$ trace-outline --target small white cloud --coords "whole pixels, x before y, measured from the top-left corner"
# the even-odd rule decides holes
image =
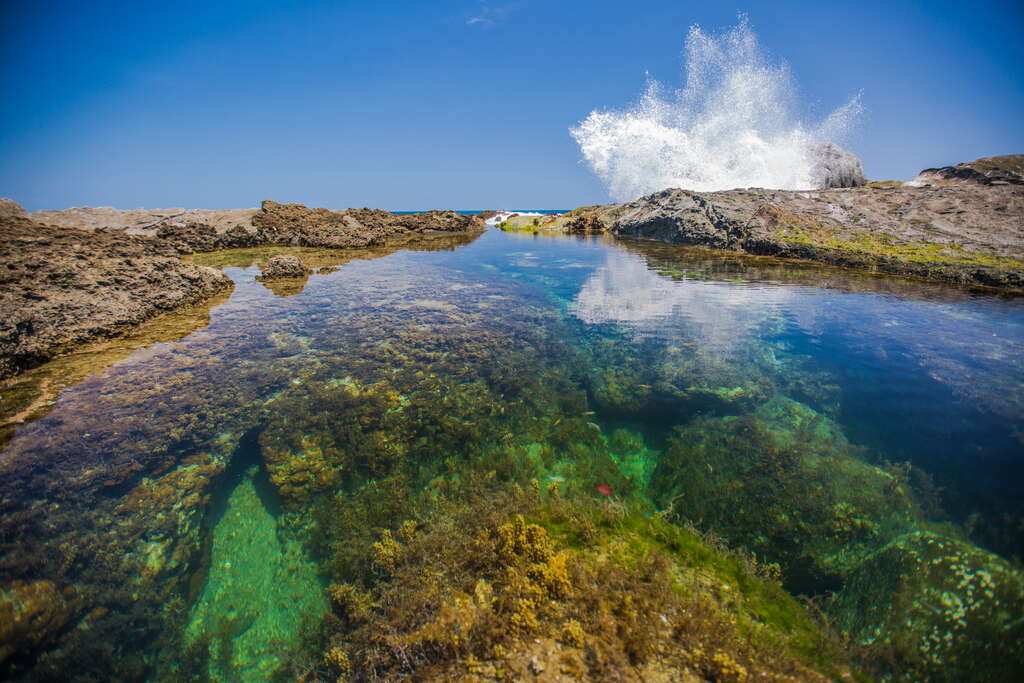
[[[476,25],[485,28],[493,27],[499,23],[503,22],[514,8],[513,4],[498,6],[488,4],[486,0],[480,0],[477,13],[466,21],[466,25]]]

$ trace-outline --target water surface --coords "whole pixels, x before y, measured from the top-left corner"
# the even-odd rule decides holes
[[[677,506],[690,452],[716,453],[715,435],[762,430],[793,448],[826,448],[838,471],[901,479],[918,502],[895,522],[882,510],[857,509],[882,545],[890,521],[895,533],[940,528],[1011,560],[1024,554],[1024,500],[1018,494],[1024,458],[1024,300],[834,269],[634,241],[487,232],[476,240],[439,238],[417,250],[346,252],[294,250],[320,271],[302,280],[263,284],[255,278],[266,249],[195,256],[195,261],[223,267],[236,284],[230,298],[213,306],[206,327],[109,358],[55,396],[40,418],[17,426],[0,452],[3,574],[12,579],[41,577],[75,586],[86,619],[94,619],[102,657],[131,661],[141,677],[176,668],[154,642],[183,642],[198,667],[217,680],[265,680],[328,607],[320,591],[349,541],[326,527],[321,512],[348,493],[401,475],[406,485],[425,490],[467,464],[493,461],[500,477],[533,476],[588,496],[600,485],[654,510]],[[810,593],[841,588],[854,540],[812,568],[778,550],[770,529],[732,526],[685,504],[675,509],[679,520],[705,526],[782,564],[791,590]],[[817,424],[814,437],[799,434],[805,423]],[[833,506],[849,518],[851,502]]]

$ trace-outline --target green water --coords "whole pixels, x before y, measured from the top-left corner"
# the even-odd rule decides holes
[[[227,498],[219,520],[213,526],[209,574],[203,590],[191,611],[185,642],[193,646],[206,640],[210,659],[208,669],[211,680],[232,681],[267,680],[282,664],[281,652],[294,645],[302,634],[302,627],[327,613],[329,609],[315,563],[311,561],[300,544],[280,531],[278,521],[257,489],[258,468],[254,466],[245,471]]]
[[[774,676],[922,680],[1014,680],[1023,665],[1017,645],[1024,636],[1024,505],[1018,491],[1024,469],[1024,307],[1020,299],[838,270],[639,242],[489,232],[478,237],[437,237],[414,248],[331,252],[291,249],[318,271],[306,278],[265,284],[255,279],[267,249],[195,256],[231,275],[236,289],[207,314],[161,325],[185,336],[159,335],[37,374],[58,396],[28,376],[3,388],[4,399],[35,404],[27,421],[8,428],[0,458],[0,613],[11,615],[0,673],[15,680],[48,680],[72,669],[98,680],[358,680],[476,676],[511,679],[559,674],[578,680],[697,678],[725,681]],[[810,595],[838,632],[833,639],[791,595]]]

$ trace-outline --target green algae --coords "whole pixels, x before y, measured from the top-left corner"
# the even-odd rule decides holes
[[[871,553],[899,534],[923,527],[927,521],[907,482],[896,474],[865,462],[856,448],[849,443],[833,421],[790,399],[776,397],[746,416],[699,419],[678,431],[660,462],[655,479],[661,502],[682,519],[700,520],[709,529],[781,566],[789,586],[798,592],[817,593],[837,585]]]
[[[315,563],[307,558],[300,542],[283,529],[265,501],[268,493],[259,491],[257,467],[253,467],[245,472],[227,499],[219,520],[213,528],[208,578],[191,612],[185,635],[186,643],[207,647],[206,674],[211,681],[263,681],[271,679],[285,663],[288,652],[300,645],[304,627],[329,610]]]
[[[1012,257],[969,251],[962,245],[954,242],[942,243],[901,239],[889,234],[875,231],[840,231],[815,224],[805,220],[807,224],[792,224],[777,230],[775,236],[789,243],[850,252],[872,259],[880,259],[917,264],[940,264],[964,267],[985,267],[1012,270],[1024,270],[1024,261]]]
[[[866,651],[893,658],[900,663],[897,671],[886,672],[883,677],[904,680],[1013,680],[1024,668],[1024,656],[1019,649],[1024,637],[1024,576],[999,557],[959,540],[928,532],[914,532],[896,537],[858,567],[830,609],[836,625]]]

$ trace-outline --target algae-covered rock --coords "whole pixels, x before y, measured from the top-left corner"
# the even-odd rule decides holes
[[[847,582],[830,611],[837,627],[850,634],[855,641],[888,659],[884,679],[909,681],[1018,681],[1024,670],[1024,576],[997,556],[963,542],[928,532],[914,532],[898,536],[864,562],[847,578]]]
[[[48,580],[19,581],[0,586],[0,663],[19,650],[45,642],[66,626],[73,613],[73,604],[53,582]]]
[[[617,235],[649,238],[673,243],[824,262],[843,266],[965,284],[1024,289],[1024,242],[1020,228],[1024,205],[1021,155],[986,158],[958,166],[927,170],[910,182],[857,187],[835,187],[861,184],[863,177],[856,160],[843,156],[842,150],[821,147],[815,171],[831,189],[800,191],[741,189],[712,192],[696,192],[680,189],[665,189],[607,211],[611,232]]]
[[[554,491],[547,500],[538,492],[513,488],[474,498],[472,485],[461,490],[471,503],[440,502],[422,521],[399,524],[396,533],[386,529],[368,551],[373,557],[373,584],[368,591],[343,582],[328,589],[336,613],[325,620],[322,662],[335,675],[350,675],[356,680],[481,680],[678,681],[825,680],[850,674],[841,656],[796,601],[775,584],[757,577],[741,559],[711,548],[695,534],[617,505],[571,502]]]
[[[815,592],[838,586],[848,572],[894,536],[919,527],[922,514],[903,479],[861,459],[859,450],[850,444],[834,422],[792,399],[777,396],[748,415],[697,419],[677,431],[652,478],[661,501],[678,517],[689,520],[755,552],[758,557],[781,564],[787,585],[801,592]]]

